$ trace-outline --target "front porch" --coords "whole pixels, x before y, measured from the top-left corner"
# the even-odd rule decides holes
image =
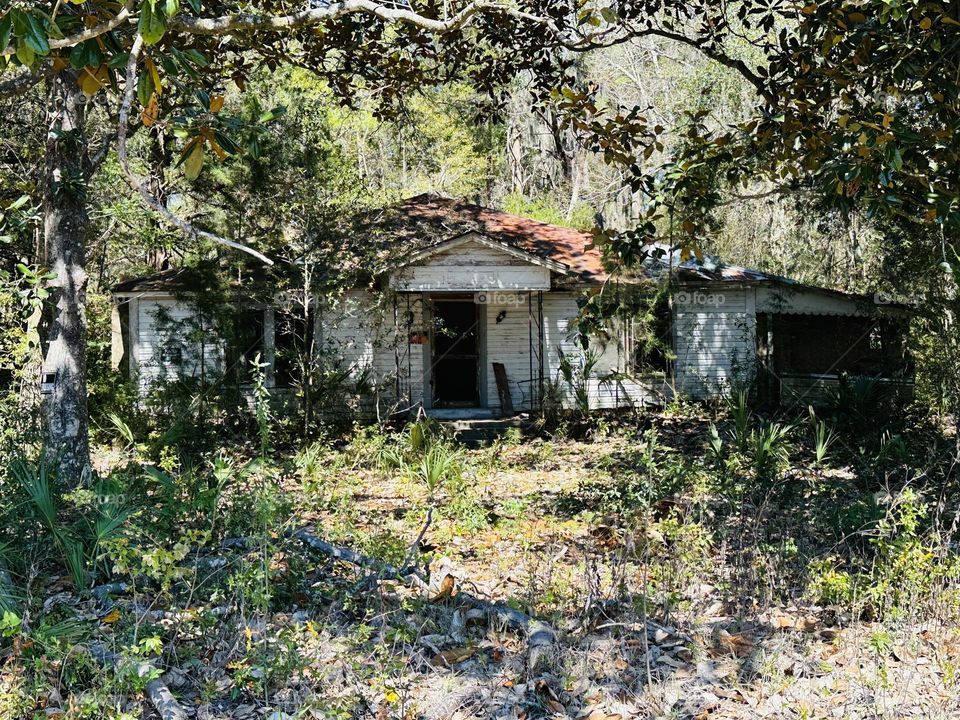
[[[550,294],[553,273],[565,273],[565,266],[518,250],[472,232],[415,254],[389,276],[389,285],[394,291],[395,368],[400,406],[411,412],[421,407],[434,417],[448,419],[509,417],[520,411],[532,411],[540,408],[547,365],[545,347],[544,294]]]

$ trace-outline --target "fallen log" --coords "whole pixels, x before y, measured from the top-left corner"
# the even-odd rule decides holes
[[[483,611],[504,625],[525,634],[528,670],[532,673],[540,672],[551,664],[557,638],[556,633],[550,625],[505,604],[481,599],[461,590],[449,596]],[[326,555],[358,566],[375,570],[380,578],[399,581],[417,590],[427,591],[435,584],[424,580],[413,571],[407,572],[352,550],[334,545],[321,539],[303,528],[291,535],[312,549]]]
[[[375,571],[380,578],[394,580],[418,589],[426,589],[427,583],[418,575],[413,570],[405,571],[392,565],[361,554],[349,549],[333,545],[321,539],[304,528],[291,534],[292,538],[298,540],[314,550],[330,557]]]
[[[175,698],[165,683],[159,678],[154,678],[146,684],[145,691],[153,706],[163,720],[189,720],[189,716],[186,711]],[[90,652],[96,660],[105,666],[115,668],[123,661],[121,657],[99,644],[93,644],[90,648]],[[148,662],[139,662],[137,666],[137,675],[142,676],[157,672],[156,666]]]
[[[529,672],[538,673],[549,668],[552,664],[557,639],[555,631],[548,623],[538,620],[516,609],[501,603],[486,601],[464,592],[458,592],[455,597],[483,611],[503,624],[524,633],[526,637],[527,667]]]

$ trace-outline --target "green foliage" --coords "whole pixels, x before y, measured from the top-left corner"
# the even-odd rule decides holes
[[[910,487],[889,500],[887,513],[873,522],[868,531],[873,555],[862,569],[840,569],[834,558],[813,561],[809,567],[810,578],[807,593],[819,602],[851,606],[877,618],[905,618],[920,619],[924,613],[945,610],[953,616],[960,610],[956,593],[944,594],[945,588],[953,587],[960,578],[960,558],[934,533],[921,526],[929,507]],[[947,607],[941,607],[935,600],[944,600]]]
[[[734,424],[730,432],[730,437],[736,449],[741,452],[746,452],[752,439],[750,430],[752,415],[749,404],[749,394],[747,388],[734,388],[727,399],[727,406]]]
[[[793,428],[777,423],[769,423],[750,431],[750,446],[751,460],[755,474],[758,478],[767,479],[784,468],[788,464],[791,448],[789,436]]]
[[[560,351],[558,371],[559,375],[566,387],[567,391],[571,393],[575,411],[581,419],[586,418],[590,413],[590,383],[594,376],[594,372],[600,360],[600,355],[591,349],[587,349],[577,355]]]
[[[825,421],[817,419],[812,407],[810,409],[810,418],[813,431],[814,465],[818,469],[824,466],[828,458],[831,447],[837,441],[838,437],[835,431],[827,426]]]
[[[79,489],[67,493],[51,480],[45,461],[34,463],[18,457],[10,465],[10,475],[22,497],[23,514],[20,523],[26,536],[39,542],[52,541],[78,590],[88,589],[92,581],[103,568],[103,546],[118,536],[136,510],[118,492],[117,486],[108,479],[98,481],[92,489]]]
[[[557,199],[547,196],[532,198],[516,193],[509,193],[503,199],[502,206],[505,211],[513,214],[538,220],[545,223],[585,230],[591,230],[595,224],[593,207],[586,203],[579,203],[574,208],[563,207]]]
[[[418,463],[411,467],[410,471],[416,479],[424,485],[432,501],[436,500],[437,493],[445,486],[454,484],[462,478],[461,460],[458,452],[447,444],[435,443],[424,451]]]

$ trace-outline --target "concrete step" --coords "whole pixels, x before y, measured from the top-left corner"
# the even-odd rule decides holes
[[[531,423],[530,418],[525,414],[507,418],[487,418],[465,419],[446,421],[441,423],[452,435],[456,441],[466,445],[475,446],[489,445],[512,428],[518,428],[524,431]]]

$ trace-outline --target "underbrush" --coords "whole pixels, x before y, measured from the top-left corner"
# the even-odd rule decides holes
[[[0,702],[21,718],[54,706],[72,717],[138,717],[144,685],[164,667],[178,670],[166,680],[199,704],[217,703],[239,716],[244,705],[350,717],[375,694],[385,716],[403,716],[423,654],[474,657],[495,668],[505,653],[454,604],[409,592],[379,573],[382,562],[427,577],[440,566],[460,566],[459,573],[512,607],[551,620],[572,642],[605,626],[654,622],[694,632],[705,616],[729,616],[745,628],[779,607],[815,608],[821,623],[878,623],[876,633],[960,620],[960,564],[953,543],[958,505],[950,439],[928,424],[906,422],[858,430],[829,412],[770,417],[751,407],[746,394],[736,393],[725,407],[606,425],[591,443],[509,437],[485,449],[464,449],[436,422],[424,418],[397,431],[371,427],[305,444],[290,453],[273,437],[267,413],[249,447],[196,452],[163,443],[149,447],[122,432],[114,468],[89,486],[67,493],[36,459],[19,458],[6,468],[0,500],[3,528],[0,576],[0,641],[12,669],[0,683]],[[296,536],[302,528],[378,563],[364,568],[313,554]],[[354,683],[332,695],[318,692],[317,667],[334,655],[358,659],[340,671]],[[691,640],[691,657],[707,651]],[[98,647],[116,656],[108,664]]]

